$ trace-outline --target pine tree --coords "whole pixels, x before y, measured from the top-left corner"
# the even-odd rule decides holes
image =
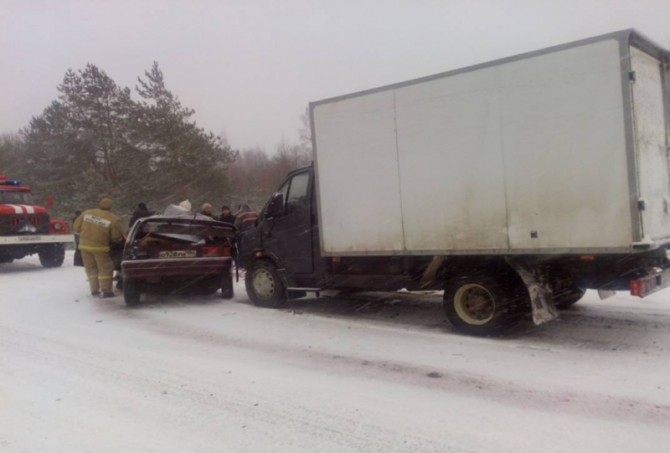
[[[77,197],[79,203],[90,205],[96,202],[100,194],[114,197],[123,202],[123,182],[129,177],[128,172],[140,174],[136,161],[129,165],[127,154],[134,154],[134,146],[131,140],[133,103],[129,89],[120,87],[103,71],[91,64],[78,72],[68,70],[58,88],[59,96],[38,117],[34,117],[23,133],[27,158],[33,172],[31,176],[35,186],[73,204]],[[82,174],[94,176],[89,186],[82,190]],[[74,205],[70,208],[76,208],[81,205]]]
[[[31,171],[31,182],[40,192],[54,194],[67,212],[92,206],[103,196],[111,196],[115,202],[115,210],[129,214],[139,201],[164,204],[188,197],[198,201],[221,198],[228,187],[225,170],[237,155],[221,138],[198,127],[192,119],[194,111],[185,107],[165,86],[162,72],[155,62],[136,88],[140,101],[133,101],[130,88],[120,87],[103,71],[91,63],[79,71],[68,70],[58,88],[59,96],[22,131],[22,155]]]
[[[142,139],[142,147],[150,155],[150,178],[154,186],[176,188],[174,192],[166,195],[174,199],[189,197],[199,201],[219,199],[227,190],[226,175],[225,171],[228,164],[234,161],[237,154],[222,138],[200,128],[192,119],[194,111],[183,106],[177,97],[172,94],[165,86],[163,74],[155,61],[151,69],[145,72],[145,79],[139,78],[136,90],[141,97],[138,133]]]

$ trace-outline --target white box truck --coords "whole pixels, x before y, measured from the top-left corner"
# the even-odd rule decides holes
[[[263,305],[280,305],[289,297],[324,288],[373,289],[444,289],[444,312],[455,327],[466,333],[485,334],[513,324],[525,312],[531,312],[536,324],[555,317],[557,307],[573,305],[589,287],[604,295],[627,288],[640,297],[670,284],[667,248],[670,243],[670,53],[631,29],[470,67],[311,103],[314,166],[293,172],[266,204],[255,227],[242,236],[242,257],[248,270],[247,289],[252,300]]]

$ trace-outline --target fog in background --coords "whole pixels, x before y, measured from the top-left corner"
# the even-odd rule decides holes
[[[665,48],[670,48],[670,1],[574,0],[553,1],[531,0],[491,1],[480,0],[410,1],[351,0],[324,1],[292,0],[193,0],[185,1],[133,0],[102,1],[96,0],[0,0],[0,49],[4,65],[0,74],[0,133],[15,132],[28,125],[32,115],[38,115],[58,94],[56,89],[68,68],[79,70],[89,61],[102,69],[120,85],[134,88],[137,78],[157,60],[165,75],[166,85],[187,107],[194,108],[198,125],[217,134],[225,134],[232,147],[239,149],[258,147],[272,151],[280,141],[296,141],[307,102],[436,73],[631,27]]]

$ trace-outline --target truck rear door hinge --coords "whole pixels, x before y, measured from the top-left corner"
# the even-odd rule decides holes
[[[630,71],[629,74],[629,80],[632,82],[636,82],[636,72],[634,71]]]

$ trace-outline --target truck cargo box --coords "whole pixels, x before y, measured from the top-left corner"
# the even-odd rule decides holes
[[[668,151],[670,124],[669,54],[631,29],[445,73],[312,103],[311,114],[316,173],[321,249],[324,256],[391,255],[622,253],[659,247],[670,241],[670,185]]]

